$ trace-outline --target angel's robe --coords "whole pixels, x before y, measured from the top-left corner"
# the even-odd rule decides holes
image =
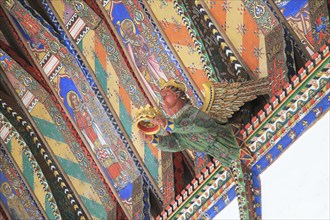
[[[242,207],[241,219],[252,219],[255,211],[253,207],[257,207],[253,200],[254,192],[251,185],[246,185],[244,181],[244,173],[246,172],[251,173],[247,169],[243,171],[240,158],[239,157],[240,147],[238,144],[231,125],[226,125],[222,124],[217,120],[211,117],[206,113],[190,105],[186,105],[171,119],[167,119],[167,123],[166,128],[155,135],[152,141],[152,144],[156,145],[160,150],[172,152],[182,151],[183,150],[188,149],[207,153],[215,158],[220,162],[222,166],[229,167],[234,176],[236,186],[235,189],[238,196],[239,207]]]
[[[212,118],[206,113],[190,105],[186,105],[174,118],[167,120],[167,125],[165,129],[169,133],[161,132],[155,135],[152,143],[156,145],[161,150],[171,152],[181,151],[187,149],[194,150],[200,152],[205,152],[218,160],[223,166],[230,167],[232,161],[239,159],[239,152],[240,148],[233,132],[231,125],[225,125],[213,118]]]

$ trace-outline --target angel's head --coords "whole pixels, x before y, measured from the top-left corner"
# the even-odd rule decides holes
[[[186,88],[184,84],[180,82],[178,82],[174,80],[171,80],[166,82],[161,82],[161,88],[162,86],[161,93],[160,93],[164,102],[165,106],[164,110],[171,115],[168,111],[174,108],[176,109],[182,107],[187,104],[191,104],[191,102],[185,92]]]

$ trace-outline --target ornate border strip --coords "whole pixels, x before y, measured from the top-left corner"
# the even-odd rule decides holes
[[[256,116],[252,118],[251,122],[246,125],[240,132],[240,134],[244,140],[249,141],[252,137],[265,122],[269,120],[269,116],[271,116],[278,108],[281,103],[292,93],[293,89],[297,88],[302,84],[303,84],[306,79],[307,75],[313,72],[315,69],[323,60],[328,58],[330,54],[329,50],[330,44],[330,38],[328,44],[323,46],[321,52],[317,53],[312,56],[312,60],[307,61],[304,67],[299,70],[297,76],[293,76],[291,79],[291,83],[287,83],[284,87],[284,89],[280,91],[274,96],[270,99],[270,103],[266,104],[263,110],[260,110]]]
[[[305,116],[294,125],[290,126],[290,132],[288,132],[282,136],[277,143],[273,145],[273,147],[263,154],[263,155],[258,161],[252,168],[252,172],[254,172],[256,176],[260,174],[276,160],[280,156],[281,156],[285,149],[307,129],[309,125],[313,124],[312,122],[317,118],[315,117],[320,117],[322,114],[315,116],[316,114],[311,110],[320,108],[321,106],[328,105],[328,109],[322,109],[326,112],[329,111],[329,104],[327,104],[328,100],[326,95],[324,95],[322,100],[318,100],[321,101],[315,105],[310,107],[304,114]],[[220,200],[224,198],[219,198],[218,202],[207,209],[205,216],[209,218],[213,217],[222,210],[226,206],[222,206]],[[260,203],[261,199],[261,195],[257,197],[257,201],[259,201],[257,209],[257,217],[261,217],[261,205]],[[305,127],[305,130],[298,134],[293,131],[298,129],[295,128],[300,128],[301,126]],[[255,188],[261,188],[255,185],[259,183],[253,183]],[[304,125],[307,121],[308,126],[304,126]],[[236,197],[232,197],[230,201],[234,199]],[[292,136],[292,133],[295,133],[295,136]],[[272,154],[273,151],[277,152]],[[221,206],[221,209],[217,208]],[[216,212],[212,211],[216,209]]]
[[[208,65],[207,63],[212,64],[208,55],[205,51],[206,51],[205,47],[203,43],[200,39],[199,33],[196,30],[193,23],[190,18],[190,17],[182,3],[180,5],[179,0],[175,0],[174,3],[174,8],[176,9],[177,13],[181,18],[187,29],[194,43],[194,45],[197,50],[199,57],[200,55],[200,60],[203,66],[203,69],[207,75],[209,80],[213,80],[217,82],[218,80],[215,74],[215,73],[214,69],[212,65]]]
[[[61,188],[76,214],[79,219],[87,219],[87,217],[84,211],[81,206],[76,200],[75,196],[72,191],[67,185],[65,181],[65,179],[61,173],[61,172],[57,167],[56,163],[53,162],[52,157],[48,152],[48,151],[40,142],[33,129],[29,124],[27,121],[26,121],[17,113],[6,103],[0,98],[0,107],[3,111],[7,113],[7,115],[17,122],[19,126],[22,126],[26,131],[29,136],[30,139],[42,156],[43,159],[49,167],[53,173],[54,177],[55,177],[57,182]]]
[[[6,138],[5,136],[5,140],[3,139],[2,139],[5,145],[6,144],[13,138],[17,140],[17,141],[22,147],[23,152],[28,159],[34,172],[35,172],[42,186],[53,213],[56,219],[62,219],[57,205],[55,201],[55,199],[47,182],[45,177],[39,165],[31,151],[22,137],[8,120],[5,121],[5,117],[0,111],[0,120],[1,124],[7,128],[10,132]]]
[[[298,76],[294,76],[291,80],[291,84],[286,84],[284,90],[280,91],[277,95],[271,98],[271,102],[265,105],[264,110],[262,110],[258,113],[258,117],[253,117],[250,124],[249,122],[240,132],[242,139],[246,141],[250,139],[255,135],[257,130],[264,126],[266,121],[269,121],[275,111],[281,107],[280,103],[283,103],[285,99],[287,100],[293,93],[293,89],[300,88],[298,87],[303,86],[307,79],[307,75],[311,75],[320,65],[325,64],[322,62],[330,58],[330,38],[327,44],[322,47],[320,52],[313,55],[311,60],[308,61],[303,68],[298,71]],[[171,203],[171,205],[165,208],[161,213],[156,219],[161,220],[175,217],[179,210],[184,209],[184,205],[190,206],[190,204],[184,203],[182,202],[187,200],[189,194],[189,197],[199,194],[197,189],[203,188],[202,182],[210,180],[219,169],[220,165],[218,161],[214,160],[213,162],[208,164],[206,168],[183,190],[180,195],[177,196],[175,201]],[[204,209],[207,209],[208,203],[205,208],[203,205]],[[313,104],[315,104],[315,100],[312,100]],[[253,167],[257,167],[257,163]],[[260,213],[256,213],[261,215],[261,210]],[[214,169],[215,166],[218,169]],[[328,85],[327,90],[329,90]],[[325,71],[329,71],[328,69]],[[202,207],[198,207],[201,209]],[[279,141],[280,139],[276,140]]]
[[[2,144],[2,141],[0,141],[0,150],[2,155],[2,159],[3,159],[9,163],[13,170],[12,172],[15,173],[16,177],[19,177],[16,179],[19,179],[20,185],[22,185],[27,196],[28,195],[29,196],[31,201],[30,204],[36,207],[36,212],[34,212],[35,216],[29,216],[32,218],[41,218],[46,219],[47,217],[42,210],[42,207],[40,207],[40,202],[39,204],[37,199],[36,199],[32,190],[26,182],[26,180],[23,175],[19,172],[19,170],[16,165],[7,149],[6,150],[6,146]],[[0,112],[0,119],[2,115]],[[36,215],[39,214],[40,216]]]
[[[203,16],[204,20],[208,23],[208,27],[212,29],[212,31],[216,38],[221,48],[225,53],[228,59],[231,63],[231,65],[233,65],[235,72],[236,70],[236,75],[238,75],[243,71],[245,71],[243,67],[240,63],[236,57],[233,52],[225,41],[221,34],[217,29],[208,15],[206,11],[200,3],[201,2],[195,1],[194,2],[194,3],[199,10],[200,12]]]

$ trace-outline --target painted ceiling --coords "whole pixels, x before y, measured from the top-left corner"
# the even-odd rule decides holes
[[[162,109],[164,105],[160,92],[162,80],[174,79],[185,84],[188,96],[196,107],[200,107],[206,102],[204,82],[241,82],[264,78],[268,80],[270,93],[244,105],[239,113],[235,114],[229,122],[237,125],[237,139],[245,143],[254,160],[243,161],[254,173],[248,180],[253,190],[254,218],[260,220],[262,216],[260,174],[269,166],[310,126],[330,108],[329,33],[329,3],[324,0],[283,1],[269,0],[195,0],[14,0],[0,0],[0,205],[1,217],[8,219],[211,219],[236,197],[233,174],[215,159],[203,152],[186,151],[175,153],[164,152],[142,140],[135,122],[138,109],[148,104]]]

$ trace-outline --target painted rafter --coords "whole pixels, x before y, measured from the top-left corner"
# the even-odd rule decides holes
[[[47,26],[45,27],[51,28],[49,25],[45,24]],[[58,99],[58,97],[55,98],[59,100],[60,100],[62,99]],[[37,17],[40,19],[41,19],[41,17]],[[144,192],[149,193],[147,191]],[[104,105],[106,105],[105,102]],[[109,185],[109,183],[106,184]],[[56,35],[55,32],[54,34]],[[106,178],[101,178],[104,179]],[[26,7],[28,7],[27,5]],[[38,63],[37,61],[36,63]],[[97,167],[96,165],[95,167]],[[123,205],[122,207],[124,207]],[[41,71],[42,71],[42,70],[41,69]],[[94,86],[95,86],[95,85],[94,84]],[[55,96],[56,96],[56,95],[55,94]],[[111,113],[110,112],[110,114],[111,114]],[[74,127],[74,126],[73,125],[73,127]],[[101,172],[102,172],[102,171],[101,170]],[[104,175],[104,174],[103,173],[103,175]],[[112,189],[112,191],[113,191],[113,190]]]
[[[49,184],[52,180],[52,185],[56,184],[57,190],[60,189],[62,194],[57,194],[55,198],[56,202],[60,207],[59,210],[69,216],[75,216],[79,219],[86,219],[88,215],[80,203],[78,202],[77,197],[69,186],[67,181],[62,172],[58,167],[49,151],[39,139],[30,123],[25,120],[23,116],[18,113],[1,98],[0,99],[0,106],[1,112],[13,125],[16,130],[20,130],[25,135],[23,138],[30,148],[32,152],[38,152],[41,157],[38,163],[41,164],[47,164],[47,171],[43,171],[44,174],[47,173],[48,179],[52,174],[52,179],[47,181]],[[61,203],[60,199],[63,199],[62,195],[65,197],[65,203]],[[55,191],[55,188],[51,189]],[[68,204],[70,208],[68,210]],[[43,160],[43,162],[40,161]],[[42,168],[45,169],[45,167]]]

